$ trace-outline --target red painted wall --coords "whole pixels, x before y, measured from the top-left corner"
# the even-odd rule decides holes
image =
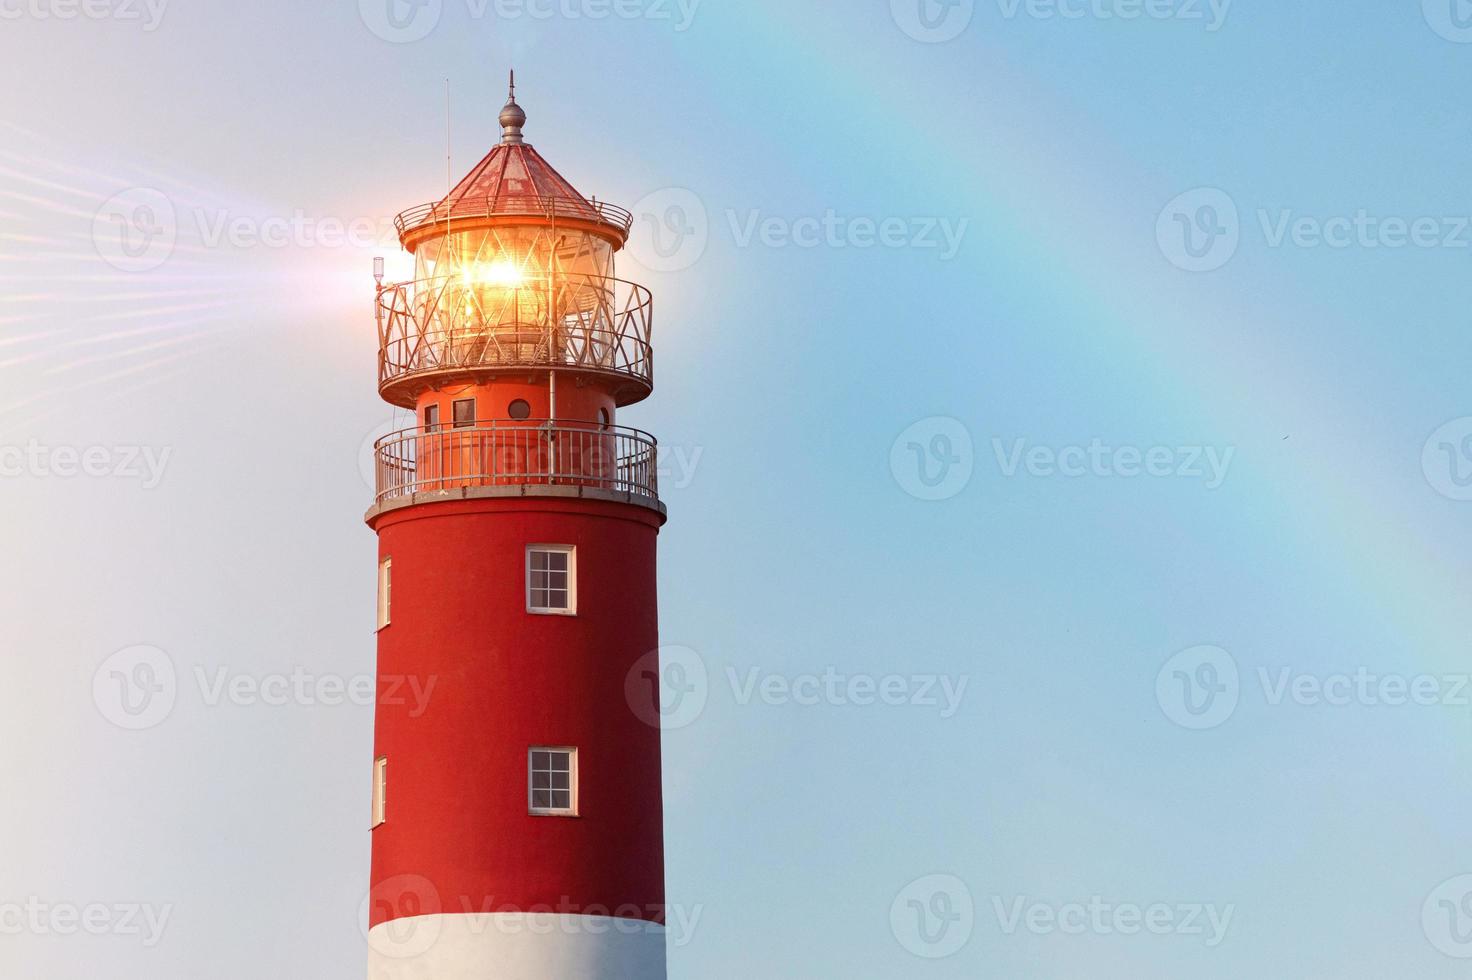
[[[511,402],[519,399],[528,402],[531,412],[530,419],[544,420],[550,417],[550,389],[544,375],[541,380],[531,383],[500,380],[481,385],[469,385],[427,391],[418,398],[417,419],[423,424],[425,408],[431,404],[439,404],[441,424],[447,427],[453,422],[453,403],[457,400],[475,398],[478,421],[509,421],[508,409]],[[559,379],[557,395],[557,420],[565,422],[599,422],[599,409],[607,410],[609,424],[617,424],[617,409],[615,399],[598,384],[577,385],[573,374],[568,373]]]
[[[660,732],[637,718],[625,699],[625,678],[638,659],[657,647],[656,544],[660,515],[644,507],[602,501],[515,498],[430,503],[390,512],[371,521],[380,538],[380,557],[393,559],[392,622],[378,636],[380,694],[376,724],[376,756],[388,758],[387,823],[374,830],[371,925],[408,915],[530,909],[626,915],[662,922],[664,895]],[[526,751],[534,745],[579,747],[580,817],[529,816]],[[525,547],[536,543],[577,546],[577,616],[535,615],[526,612]],[[419,876],[432,882],[439,908],[423,908],[425,896],[397,896],[389,883],[401,876]],[[395,689],[395,678],[410,676],[436,685],[420,718],[408,683]]]

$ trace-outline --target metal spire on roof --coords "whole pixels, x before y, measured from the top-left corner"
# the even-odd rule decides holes
[[[508,99],[499,116],[499,121],[503,131],[502,145],[518,145],[524,143],[522,129],[526,121],[526,113],[517,103],[515,97],[515,75],[513,69],[510,74],[510,85]]]

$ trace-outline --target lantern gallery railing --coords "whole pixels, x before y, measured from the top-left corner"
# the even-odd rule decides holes
[[[559,486],[594,489],[644,497],[657,503],[657,443],[651,435],[638,430],[587,422],[528,421],[479,423],[472,427],[414,428],[390,434],[375,443],[377,504],[416,494],[480,487]]]
[[[561,219],[598,222],[619,228],[626,237],[632,226],[634,216],[626,209],[602,202],[590,202],[580,198],[500,195],[494,198],[463,198],[453,201],[447,208],[443,202],[422,205],[404,212],[395,218],[395,227],[401,238],[410,231],[450,220],[498,217],[532,217],[551,220]]]
[[[470,375],[499,368],[562,367],[623,376],[630,383],[618,394],[620,405],[646,397],[652,387],[652,295],[644,287],[612,278],[592,275],[517,276],[512,280],[489,277],[445,276],[383,287],[379,293],[380,389],[394,403],[412,406],[414,385],[408,385],[398,398],[389,390],[420,375]]]

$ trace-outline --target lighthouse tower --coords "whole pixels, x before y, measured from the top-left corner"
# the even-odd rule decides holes
[[[522,137],[527,115],[516,102],[514,75],[511,96],[500,114],[501,142],[441,200],[398,216],[398,238],[416,262],[413,282],[386,285],[378,262],[379,392],[387,402],[413,414],[413,423],[376,443],[377,493],[366,520],[379,538],[378,671],[369,935],[371,980],[664,980],[665,953],[660,731],[633,703],[657,646],[656,537],[666,515],[656,488],[656,443],[647,433],[618,425],[618,412],[652,393],[652,300],[648,290],[615,277],[615,259],[631,231],[630,213],[579,193]]]

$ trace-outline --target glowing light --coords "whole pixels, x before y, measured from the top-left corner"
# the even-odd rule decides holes
[[[462,278],[466,286],[490,286],[511,289],[518,289],[525,285],[526,279],[522,269],[510,260],[503,259],[487,263],[473,263],[462,271]]]

